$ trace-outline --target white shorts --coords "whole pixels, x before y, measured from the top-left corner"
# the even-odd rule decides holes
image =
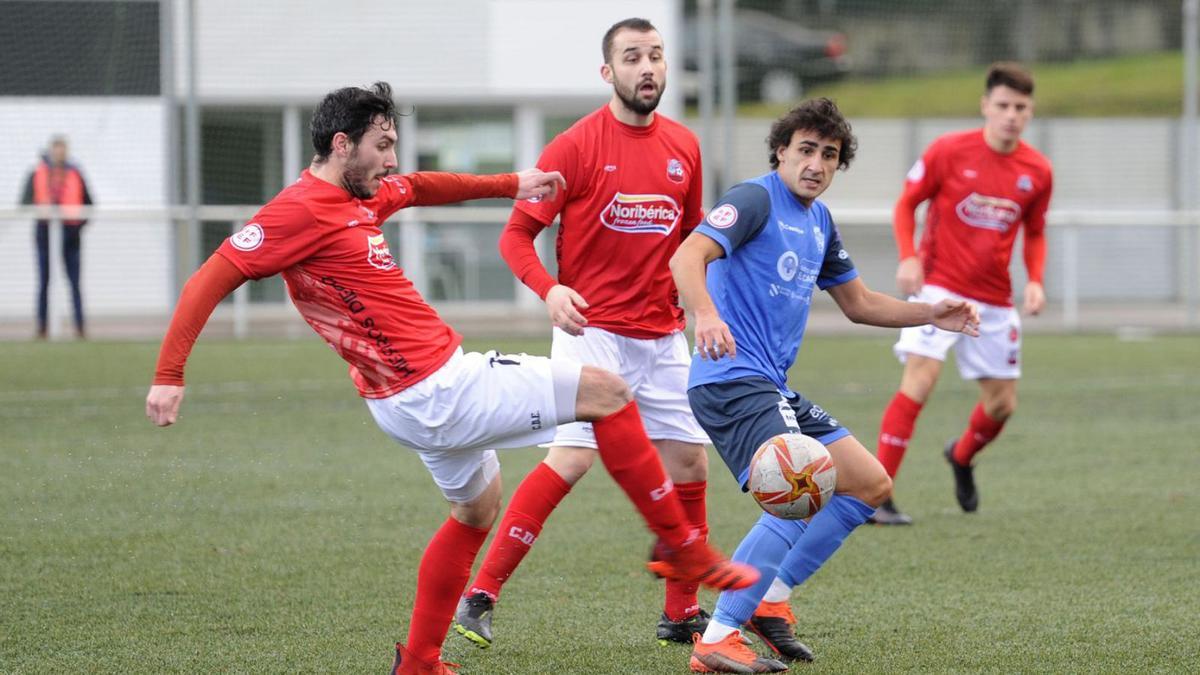
[[[500,467],[494,449],[524,447],[549,441],[557,425],[574,421],[581,366],[577,363],[523,354],[465,353],[459,348],[446,364],[420,382],[386,399],[364,399],[380,429],[417,452],[449,502],[467,502],[477,498],[496,476]]]
[[[587,327],[582,336],[573,336],[557,328],[553,330],[551,354],[555,360],[560,358],[602,368],[618,374],[628,385],[637,403],[647,434],[651,440],[670,440],[701,444],[708,443],[708,438],[693,416],[687,396],[687,384],[691,355],[685,334],[678,332],[654,339],[640,339],[621,336],[602,329]],[[597,448],[592,423],[577,422],[560,426],[550,446]]]
[[[975,338],[959,333],[942,330],[931,325],[903,328],[893,350],[903,364],[908,353],[944,361],[952,346],[955,351],[957,367],[963,379],[1018,379],[1021,373],[1020,366],[1021,326],[1019,315],[1015,308],[985,304],[956,294],[942,287],[925,285],[918,294],[909,299],[933,304],[945,298],[964,299],[978,306],[980,314],[980,336]]]

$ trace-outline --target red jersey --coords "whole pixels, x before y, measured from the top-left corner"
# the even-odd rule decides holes
[[[560,217],[556,248],[559,282],[576,290],[590,305],[584,312],[589,324],[624,336],[642,339],[655,338],[683,329],[686,320],[667,264],[684,237],[702,221],[702,166],[698,140],[688,128],[657,113],[646,128],[619,123],[606,104],[558,136],[545,148],[536,166],[544,171],[560,171],[566,180],[566,192],[557,199],[521,202],[514,207],[547,227]]]
[[[418,293],[394,260],[379,226],[401,207],[491,196],[513,197],[517,183],[514,175],[479,178],[446,174],[417,174],[385,177],[378,192],[371,199],[359,200],[341,187],[317,178],[306,170],[299,179],[262,207],[242,230],[228,238],[217,251],[249,278],[258,279],[281,272],[293,302],[305,320],[350,366],[350,375],[364,398],[386,398],[420,381],[444,364],[461,342],[461,336],[445,323]]]
[[[998,307],[1013,305],[1009,267],[1018,226],[1024,226],[1030,280],[1041,282],[1044,253],[1043,235],[1046,214],[1052,191],[1052,170],[1049,160],[1022,140],[1010,154],[1001,154],[987,145],[981,128],[971,131],[947,134],[935,140],[911,169],[895,212],[895,226],[901,259],[912,256],[913,210],[922,202],[931,198],[920,246],[925,282]],[[1038,246],[1030,246],[1034,238]]]

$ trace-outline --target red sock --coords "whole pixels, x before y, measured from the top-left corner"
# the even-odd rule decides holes
[[[593,423],[599,454],[608,472],[628,496],[653,532],[670,548],[680,548],[691,538],[692,531],[677,492],[666,474],[657,452],[647,436],[635,401],[630,403],[618,411]]]
[[[440,660],[441,647],[459,599],[470,575],[471,567],[489,530],[467,526],[452,518],[447,519],[435,534],[425,549],[418,571],[416,595],[405,649],[418,660],[429,664]]]
[[[570,485],[549,466],[540,462],[523,480],[513,495],[495,536],[486,554],[478,575],[467,593],[484,592],[497,599],[502,586],[519,565],[540,533],[547,518],[571,489]]]
[[[915,422],[923,406],[898,390],[885,410],[882,418],[877,449],[877,457],[889,476],[894,478],[899,468],[914,430]]]
[[[698,584],[667,580],[664,611],[670,621],[682,621],[696,615],[700,610],[697,596]],[[679,483],[675,486],[691,526],[699,531],[699,535],[702,540],[707,540],[708,530],[706,515],[706,482]]]
[[[977,405],[971,413],[968,426],[958,441],[952,453],[954,460],[962,466],[968,466],[973,458],[977,454],[998,435],[1005,424],[1005,420],[998,421],[991,418],[985,413],[981,403]]]

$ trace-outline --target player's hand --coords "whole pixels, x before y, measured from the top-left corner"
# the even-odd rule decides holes
[[[896,274],[897,289],[906,296],[916,295],[920,290],[923,284],[923,267],[920,258],[916,256],[911,256],[900,261]]]
[[[159,426],[169,426],[177,421],[178,413],[184,394],[185,386],[165,385],[152,385],[146,398],[146,415],[153,423]]]
[[[716,314],[702,314],[698,313],[695,321],[696,325],[695,332],[696,349],[702,359],[710,359],[715,361],[725,355],[732,359],[736,357],[736,346],[735,341],[726,323]]]
[[[949,331],[958,332],[974,337],[979,337],[979,315],[977,307],[972,303],[958,299],[943,299],[933,306],[933,319],[931,323],[941,329]]]
[[[1044,309],[1046,299],[1042,283],[1029,281],[1024,289],[1023,310],[1025,314],[1036,316]]]
[[[519,181],[515,199],[522,200],[538,197],[552,200],[556,199],[560,189],[565,189],[566,183],[561,173],[556,171],[544,172],[536,168],[530,168],[517,173]]]
[[[547,310],[553,325],[574,336],[582,335],[584,326],[587,324],[587,320],[579,310],[589,308],[588,303],[575,291],[569,287],[560,284],[552,287],[547,293],[546,298]]]

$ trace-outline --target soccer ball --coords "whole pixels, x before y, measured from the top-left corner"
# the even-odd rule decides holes
[[[806,519],[818,512],[832,496],[836,483],[836,469],[825,446],[813,438],[797,433],[785,433],[770,438],[757,449],[750,463],[748,483],[749,490],[764,511],[782,519]]]

